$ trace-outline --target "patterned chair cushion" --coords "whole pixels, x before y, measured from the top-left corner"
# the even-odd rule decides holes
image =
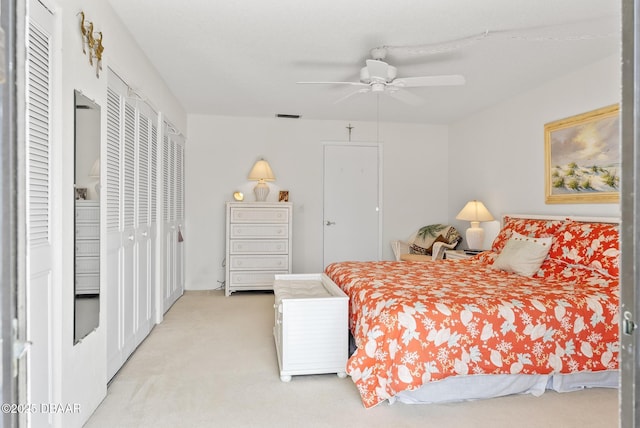
[[[442,242],[450,244],[458,243],[463,239],[459,233],[453,226],[440,224],[433,224],[422,227],[410,237],[408,241],[411,254],[431,255],[434,242]]]

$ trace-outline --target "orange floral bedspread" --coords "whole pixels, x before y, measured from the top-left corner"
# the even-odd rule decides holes
[[[329,265],[324,271],[349,297],[349,324],[358,348],[347,362],[347,371],[359,390],[365,407],[372,407],[404,390],[416,389],[425,383],[457,375],[478,374],[544,374],[618,369],[618,280],[590,272],[563,272],[562,280],[554,278],[531,278],[492,269],[479,258],[461,261],[447,260],[436,262],[342,262]]]

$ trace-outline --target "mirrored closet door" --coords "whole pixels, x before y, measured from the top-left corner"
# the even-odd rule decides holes
[[[100,127],[100,106],[77,90],[74,94],[75,106],[75,172],[74,176],[75,210],[75,224],[74,267],[75,271],[74,298],[74,344],[79,341],[98,327],[99,319],[100,273]]]

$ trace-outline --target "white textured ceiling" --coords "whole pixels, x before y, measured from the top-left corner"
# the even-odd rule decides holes
[[[242,116],[273,117],[276,113],[297,114],[309,119],[376,120],[430,123],[448,123],[533,87],[548,79],[620,52],[620,3],[615,0],[318,0],[108,0],[188,113]],[[447,52],[424,54],[401,49],[388,53],[386,61],[398,68],[398,77],[446,74],[463,74],[467,85],[453,87],[411,88],[412,92],[426,100],[420,107],[411,106],[384,95],[377,102],[375,94],[359,94],[337,104],[336,100],[353,90],[350,86],[296,85],[297,81],[356,81],[371,49],[380,46],[411,46],[437,44],[488,32],[489,36]]]

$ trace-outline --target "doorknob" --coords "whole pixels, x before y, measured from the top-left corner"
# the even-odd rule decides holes
[[[327,227],[328,226],[330,226],[335,224],[336,223],[328,220],[326,222]]]

